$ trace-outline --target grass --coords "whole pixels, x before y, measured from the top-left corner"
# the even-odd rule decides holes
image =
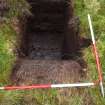
[[[5,84],[6,83],[8,83],[10,70],[11,70],[11,67],[15,57],[14,56],[13,52],[12,54],[12,49],[13,47],[11,42],[9,41],[11,40],[15,40],[15,31],[13,31],[13,30],[9,24],[4,24],[0,26],[0,84],[1,82]]]
[[[77,9],[76,13],[80,16],[81,22],[82,23],[81,26],[81,35],[86,37],[91,38],[89,28],[87,17],[87,14],[90,13],[92,17],[92,19],[95,35],[96,39],[97,47],[99,54],[100,59],[102,67],[104,79],[105,81],[105,63],[104,65],[105,59],[105,38],[104,40],[105,36],[105,14],[103,12],[105,9],[105,5],[104,7],[105,1],[103,0],[84,0],[84,2],[81,2],[84,4],[84,8],[82,12]],[[84,58],[87,62],[88,66],[88,79],[91,80],[96,80],[98,77],[96,65],[95,58],[92,52],[92,46],[88,47],[90,48],[86,48],[83,52],[84,56]],[[90,94],[92,98],[93,96],[93,101],[95,104],[96,105],[105,105],[105,99],[100,95],[100,91],[99,87],[98,87],[94,89],[90,89],[89,91],[89,95]],[[91,2],[95,2],[96,3],[93,3]],[[91,5],[89,4],[91,3]],[[84,16],[85,14],[85,18]]]
[[[61,96],[63,95],[58,94],[58,91],[54,89],[55,90],[47,90],[49,91],[43,90],[39,90],[19,91],[0,91],[0,105],[83,105],[85,100],[84,99],[85,96],[87,99],[85,104],[88,105],[105,105],[105,99],[101,97],[99,89],[99,87],[95,87],[97,88],[91,88],[87,89],[87,88],[82,91],[81,95],[75,94],[74,93],[72,97],[68,96],[68,97]],[[91,38],[87,19],[87,13],[90,13],[92,17],[95,34],[96,39],[97,43],[97,47],[98,49],[101,62],[104,76],[104,80],[105,78],[105,63],[104,65],[105,59],[105,14],[105,1],[103,0],[76,0],[75,5],[75,13],[80,17],[81,25],[81,32],[80,30],[81,35],[86,37]],[[15,43],[16,39],[16,33],[8,21],[10,20],[10,18],[7,22],[7,23],[0,25],[0,86],[10,85],[8,84],[10,84],[9,77],[9,76],[11,72],[11,68],[15,59],[15,55],[13,53],[12,48],[13,50],[13,45],[10,40],[14,41]],[[91,80],[90,81],[98,79],[97,78],[97,73],[96,69],[95,60],[91,50],[92,46],[89,47],[84,49],[83,52],[83,56],[86,61],[88,65],[88,71],[87,80]],[[7,18],[19,16],[19,11],[22,9],[16,10],[14,7],[13,12],[11,9]],[[19,0],[23,3],[24,4],[23,0]],[[66,100],[62,102],[62,100]],[[85,94],[82,93],[84,92]],[[91,2],[91,6],[90,4]],[[88,101],[89,99],[89,103]],[[90,101],[91,99],[91,103]]]

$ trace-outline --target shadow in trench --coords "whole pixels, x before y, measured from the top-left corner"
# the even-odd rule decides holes
[[[28,18],[26,24],[26,31],[23,36],[21,40],[21,46],[20,48],[23,54],[30,59],[50,59],[48,60],[60,59],[64,58],[64,55],[66,55],[77,52],[79,48],[79,19],[76,17],[74,17],[73,12],[72,2],[69,2],[72,4],[68,4],[67,0],[62,0],[58,1],[50,0],[51,1],[46,0],[34,1],[28,0],[28,1],[32,7],[31,10],[31,11],[33,15],[29,17]]]

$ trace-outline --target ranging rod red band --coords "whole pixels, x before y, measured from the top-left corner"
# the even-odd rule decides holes
[[[97,67],[99,78],[100,81],[102,81],[102,71],[100,62],[99,57],[96,46],[96,42],[95,44],[93,44],[94,55],[95,55]]]
[[[47,88],[51,88],[51,85],[35,85],[31,86],[12,86],[14,87],[8,86],[3,89],[5,90],[17,90],[30,89],[34,89]]]

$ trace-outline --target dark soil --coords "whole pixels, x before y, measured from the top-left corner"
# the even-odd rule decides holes
[[[82,75],[84,72],[81,66],[75,61],[70,60],[66,61],[54,60],[33,60],[23,59],[19,59],[16,65],[15,64],[14,72],[12,74],[12,81],[18,85],[22,85],[39,84],[44,84],[59,83],[57,84],[62,83],[68,83],[79,82],[81,80],[82,76]]]
[[[73,15],[73,9],[71,0],[40,0],[38,1],[28,0],[29,4],[33,7],[31,8],[32,16],[27,17],[26,28],[25,26],[26,30],[24,34],[23,34],[20,40],[21,40],[21,43],[20,48],[22,53],[26,56],[31,59],[52,59],[62,59],[63,55],[64,55],[76,52],[79,48],[79,19]]]
[[[17,58],[16,63],[13,68],[13,72],[12,72],[11,76],[13,83],[20,85],[32,84],[39,83],[37,84],[46,83],[62,83],[79,82],[82,74],[83,72],[84,65],[84,61],[80,59],[78,61],[77,59],[71,60],[71,58],[75,58],[75,53],[76,55],[78,51],[79,53],[80,45],[81,41],[79,39],[79,19],[73,15],[74,13],[73,9],[72,2],[71,0],[50,0],[52,1],[46,0],[38,0],[34,1],[32,0],[28,0],[28,1],[32,7],[31,11],[33,15],[28,17],[26,22],[25,25],[26,30],[20,37],[20,41],[19,47],[20,49],[18,53],[19,55]]]

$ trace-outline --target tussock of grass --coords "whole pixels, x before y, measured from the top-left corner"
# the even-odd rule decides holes
[[[12,43],[8,40],[15,40],[15,33],[12,28],[11,28],[9,24],[3,24],[5,25],[1,25],[0,28],[0,81],[3,83],[8,83],[8,80],[9,76],[8,76],[10,72],[12,64],[14,59],[14,55],[12,51],[12,47],[13,49]]]

